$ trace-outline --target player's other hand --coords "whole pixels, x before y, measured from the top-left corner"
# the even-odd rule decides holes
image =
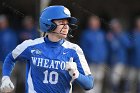
[[[79,74],[79,71],[77,70],[77,66],[76,62],[73,62],[73,58],[71,57],[69,61],[70,62],[66,62],[66,69],[69,73],[72,78],[74,79],[78,78]]]
[[[1,83],[2,82],[1,88],[0,86],[1,92],[5,92],[3,93],[8,92],[12,92],[14,90],[14,86],[9,77],[10,76],[3,76],[2,79]]]

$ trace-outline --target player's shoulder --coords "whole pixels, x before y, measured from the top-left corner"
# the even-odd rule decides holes
[[[75,50],[81,50],[80,46],[76,44],[66,40],[65,41],[62,45],[63,47]]]
[[[14,59],[18,56],[29,47],[32,46],[43,43],[44,42],[44,38],[42,37],[40,38],[38,38],[34,40],[28,39],[30,40],[26,40],[22,43],[17,46],[12,52],[13,57]]]
[[[31,46],[43,43],[44,41],[44,37],[41,37],[33,40],[32,39],[26,40],[22,43],[21,44],[21,45],[26,46]]]

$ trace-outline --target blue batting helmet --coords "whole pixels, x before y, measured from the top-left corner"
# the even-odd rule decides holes
[[[55,30],[55,29],[57,26],[54,22],[53,24],[53,20],[66,19],[68,19],[70,24],[74,24],[78,21],[77,20],[75,17],[71,17],[70,11],[65,7],[60,5],[56,5],[58,6],[50,6],[44,9],[41,14],[40,19],[40,28],[42,32],[47,32]]]

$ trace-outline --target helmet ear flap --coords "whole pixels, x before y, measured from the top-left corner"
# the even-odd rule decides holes
[[[54,31],[57,27],[57,25],[56,24],[52,22],[50,29],[52,31]]]
[[[48,29],[48,32],[50,32],[56,29],[57,27],[57,25],[56,24],[52,22],[50,25],[46,24],[45,24]]]

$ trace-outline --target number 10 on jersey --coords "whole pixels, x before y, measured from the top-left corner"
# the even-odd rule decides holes
[[[43,82],[44,83],[56,84],[58,81],[58,73],[54,71],[52,71],[49,73],[47,69],[45,72],[44,70],[44,76],[45,74]],[[53,76],[54,74],[54,78],[53,80]],[[48,76],[49,74],[49,78]]]

